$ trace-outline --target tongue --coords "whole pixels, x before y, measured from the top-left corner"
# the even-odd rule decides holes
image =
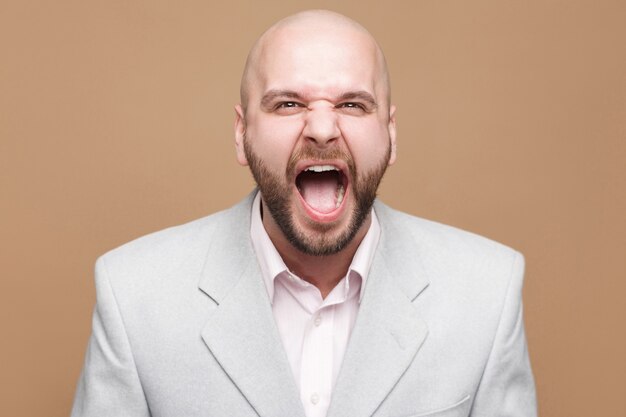
[[[306,172],[301,174],[299,184],[300,193],[308,205],[318,212],[329,213],[336,209],[336,196],[338,185],[336,172],[330,172],[316,173]]]

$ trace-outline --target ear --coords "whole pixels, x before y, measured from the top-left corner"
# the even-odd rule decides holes
[[[245,154],[244,147],[244,143],[246,130],[244,113],[242,108],[240,104],[235,106],[235,110],[236,114],[234,126],[235,139],[236,153],[237,160],[240,165],[244,166],[249,165]]]
[[[395,117],[396,107],[395,105],[391,105],[389,115],[388,130],[390,141],[391,151],[389,161],[389,165],[391,165],[395,162],[396,158],[396,121]]]

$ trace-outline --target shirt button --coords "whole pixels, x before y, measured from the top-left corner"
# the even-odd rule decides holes
[[[314,323],[317,328],[321,323],[322,320],[320,316],[319,315],[315,318]]]
[[[313,405],[315,405],[319,402],[320,398],[318,394],[317,393],[313,393],[315,394],[312,394],[310,400]]]

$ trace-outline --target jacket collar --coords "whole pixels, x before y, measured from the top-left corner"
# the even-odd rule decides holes
[[[429,280],[421,259],[419,247],[409,231],[398,224],[398,216],[405,216],[376,201],[374,208],[379,218],[382,230],[379,246],[373,261],[365,291],[333,394],[327,417],[339,417],[349,415],[353,417],[371,416],[394,387],[411,363],[427,336],[428,329],[412,302],[429,286]]]
[[[211,298],[216,305],[201,332],[203,340],[221,366],[258,414],[263,417],[282,416],[304,417],[303,407],[275,324],[267,294],[250,240],[250,213],[254,192],[230,210],[216,214],[215,228],[212,232],[212,243],[209,248],[198,287]]]

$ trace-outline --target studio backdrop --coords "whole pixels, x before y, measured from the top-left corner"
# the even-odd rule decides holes
[[[626,302],[626,2],[603,0],[542,1],[450,0],[390,1],[34,1],[4,0],[0,8],[0,383],[0,415],[15,417],[67,417],[84,357],[94,302],[93,265],[98,255],[143,234],[201,217],[234,204],[255,186],[247,170],[235,162],[233,127],[240,77],[247,51],[263,29],[282,17],[306,8],[328,8],[348,15],[370,29],[385,51],[389,65],[398,126],[398,159],[383,181],[380,198],[398,209],[484,235],[520,250],[526,256],[525,315],[530,353],[537,384],[540,415],[547,417],[623,416],[626,387]]]

